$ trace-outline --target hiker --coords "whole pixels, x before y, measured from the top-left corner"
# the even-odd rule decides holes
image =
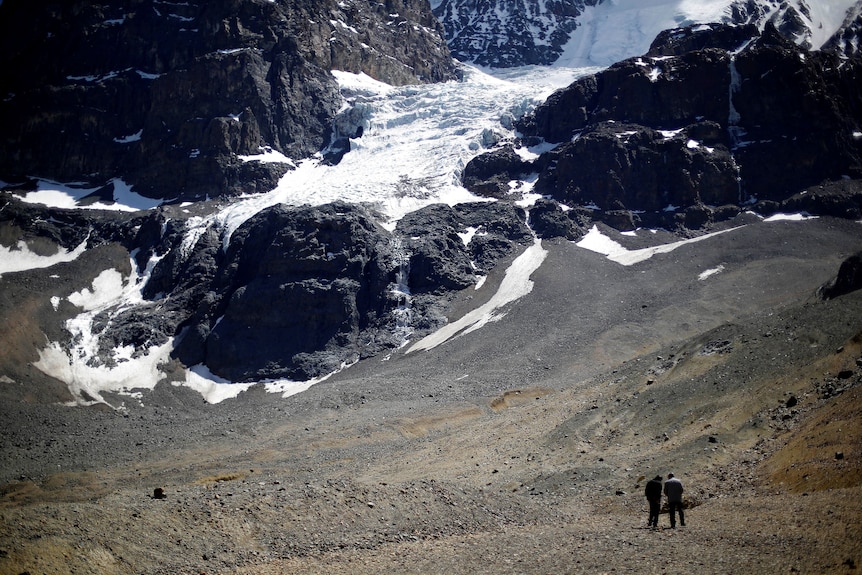
[[[649,504],[649,514],[648,527],[657,528],[658,518],[660,513],[662,492],[662,476],[658,475],[653,479],[647,482],[645,489],[645,495]]]
[[[685,526],[682,496],[684,489],[680,480],[674,477],[673,473],[669,473],[667,481],[664,484],[664,493],[667,497],[671,528],[675,528],[676,524],[675,517],[675,512],[678,511],[681,526]]]

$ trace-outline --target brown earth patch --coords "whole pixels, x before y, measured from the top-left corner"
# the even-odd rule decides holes
[[[512,407],[526,404],[548,395],[556,391],[551,389],[542,387],[529,388],[507,391],[501,396],[494,399],[490,402],[490,407],[493,411],[498,413],[503,410]]]
[[[413,438],[424,437],[433,431],[441,429],[451,425],[456,425],[481,417],[483,413],[481,409],[475,406],[459,410],[426,416],[418,417],[414,419],[402,419],[397,425],[397,429],[406,437]]]
[[[862,388],[857,387],[845,393],[831,399],[821,408],[810,414],[799,427],[788,434],[785,444],[763,463],[761,471],[770,485],[798,493],[862,486]]]

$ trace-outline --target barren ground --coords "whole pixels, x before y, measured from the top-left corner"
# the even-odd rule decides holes
[[[138,402],[122,396],[128,411],[62,406],[63,388],[27,366],[42,335],[60,329],[46,298],[80,289],[71,279],[59,287],[33,272],[0,279],[0,322],[4,325],[0,365],[0,573],[146,573],[150,574],[401,573],[853,573],[862,558],[862,292],[822,302],[815,289],[835,274],[842,259],[862,248],[859,223],[824,219],[815,222],[755,225],[625,268],[566,243],[546,243],[550,257],[534,276],[535,289],[500,321],[427,352],[368,360],[290,399],[269,395],[257,388],[218,405],[207,405],[194,392],[164,382]],[[672,471],[686,486],[686,526],[671,530],[665,513],[657,531],[647,529],[643,479]],[[106,252],[71,269],[84,282],[116,254]],[[466,294],[453,309],[467,309],[486,298],[499,278],[490,278],[484,291]],[[702,281],[697,274],[720,265],[724,271]]]

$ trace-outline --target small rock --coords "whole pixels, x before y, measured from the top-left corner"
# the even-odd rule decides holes
[[[844,459],[844,455],[843,452],[836,452],[835,455],[835,459],[838,460],[842,460]]]
[[[786,403],[786,407],[791,408],[797,405],[798,404],[798,400],[795,395],[791,395],[790,398],[787,399]]]
[[[154,499],[165,499],[166,497],[166,493],[165,495],[164,489],[159,487],[154,489],[153,496]]]

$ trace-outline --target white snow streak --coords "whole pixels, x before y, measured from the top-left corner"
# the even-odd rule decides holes
[[[26,193],[21,199],[25,202],[67,209],[97,209],[129,212],[154,208],[161,204],[162,200],[147,198],[132,191],[131,186],[119,178],[114,178],[107,184],[114,184],[113,203],[105,203],[101,201],[91,203],[81,202],[88,196],[99,190],[99,188],[89,188],[73,183],[60,183],[47,180],[38,180],[36,191]],[[4,186],[9,184],[0,182]]]
[[[525,296],[531,292],[534,284],[530,277],[541,265],[547,256],[547,251],[541,246],[541,241],[537,238],[531,246],[511,263],[497,291],[487,303],[473,310],[453,323],[449,324],[418,341],[408,348],[407,353],[432,349],[453,338],[470,333],[493,321],[497,321],[505,317],[505,312],[500,310],[509,304]]]
[[[4,273],[9,273],[50,267],[58,263],[69,262],[78,258],[86,249],[86,239],[74,249],[66,251],[59,249],[55,255],[44,256],[31,252],[26,242],[22,240],[17,243],[16,247],[8,247],[0,245],[0,279]]]
[[[635,250],[629,250],[604,234],[594,225],[585,237],[575,244],[580,247],[606,256],[610,260],[625,266],[629,266],[645,261],[658,254],[669,253],[682,246],[703,241],[724,233],[738,229],[742,226],[712,233],[686,240]]]

